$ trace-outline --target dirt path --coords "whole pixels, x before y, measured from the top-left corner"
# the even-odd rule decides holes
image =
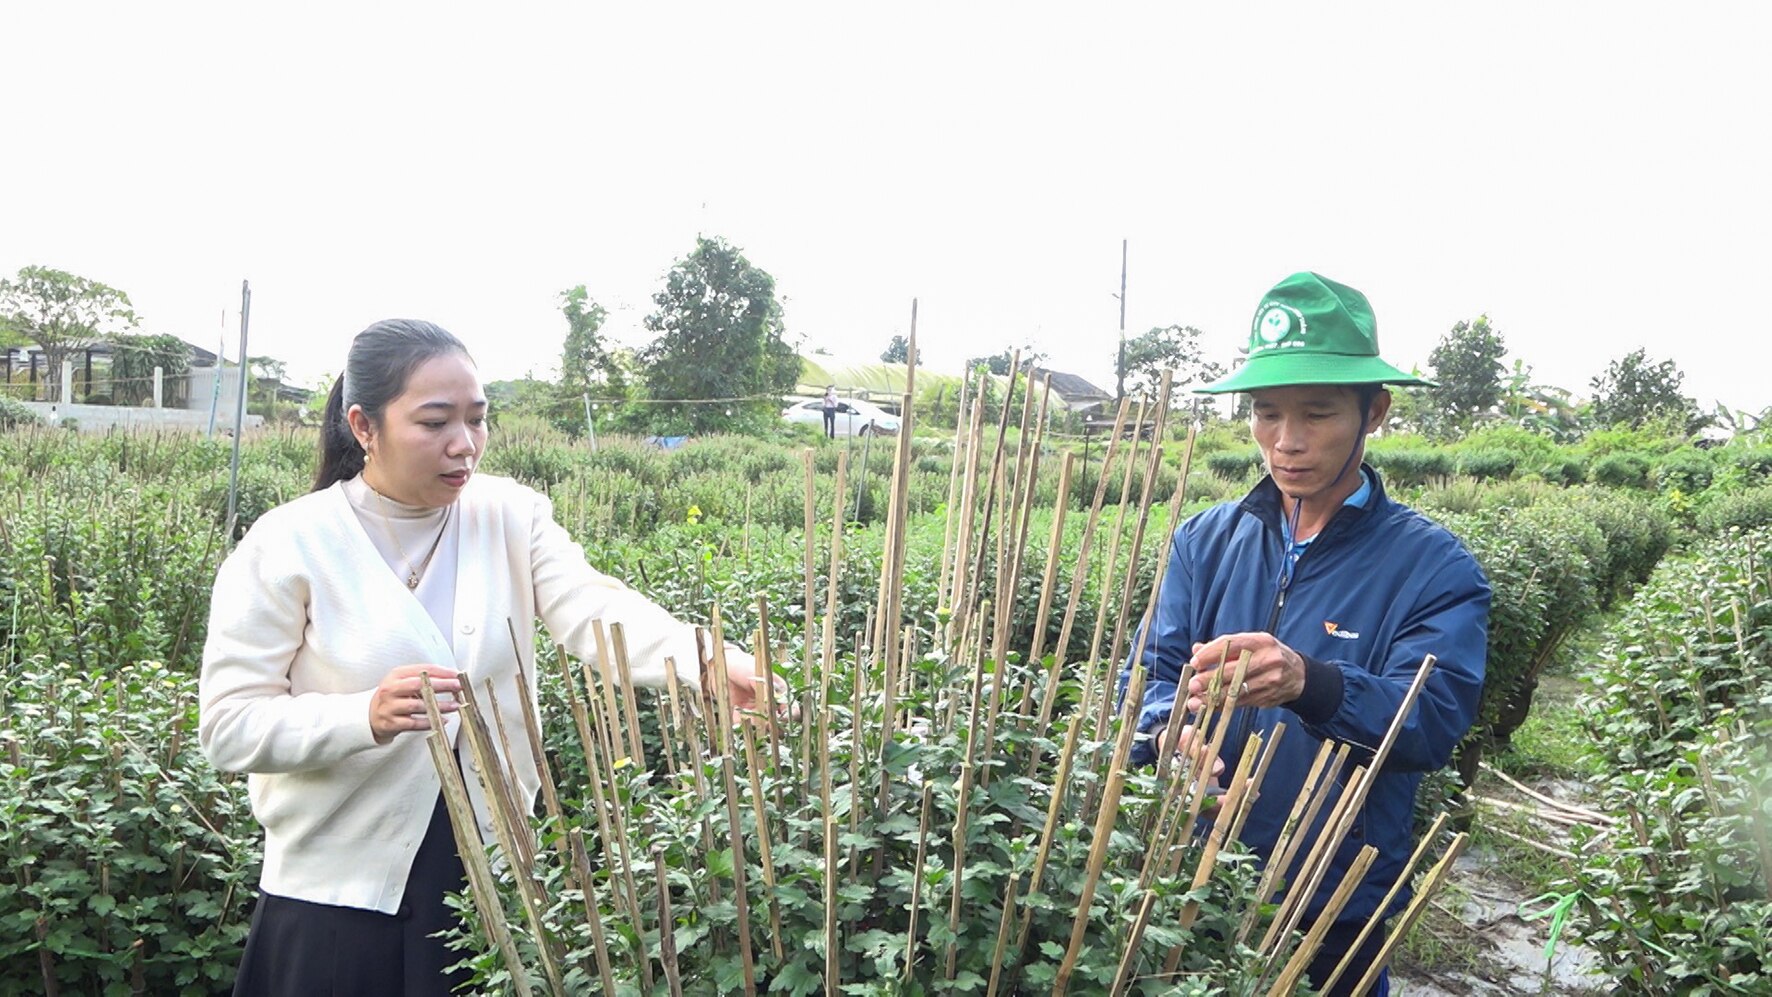
[[[1457,952],[1456,966],[1435,968],[1399,963],[1393,972],[1393,994],[1409,997],[1491,997],[1544,994],[1596,997],[1605,991],[1603,980],[1590,974],[1599,962],[1595,953],[1577,943],[1567,930],[1559,940],[1547,972],[1545,953],[1548,919],[1527,921],[1520,914],[1520,905],[1531,898],[1501,871],[1492,852],[1469,852],[1456,864],[1455,890],[1444,899],[1459,904],[1456,920],[1443,916],[1434,927],[1447,935],[1446,947]]]

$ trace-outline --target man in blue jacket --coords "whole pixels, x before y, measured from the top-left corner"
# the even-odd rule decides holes
[[[1176,703],[1180,673],[1191,661],[1195,674],[1180,706],[1190,716],[1200,709],[1215,669],[1250,651],[1246,680],[1225,741],[1225,771],[1234,770],[1248,734],[1288,726],[1242,833],[1243,843],[1268,858],[1319,747],[1326,739],[1351,745],[1347,770],[1372,758],[1426,654],[1438,660],[1331,869],[1307,907],[1305,925],[1312,923],[1364,844],[1377,846],[1378,858],[1332,927],[1308,976],[1320,988],[1395,881],[1412,851],[1412,806],[1423,774],[1443,768],[1475,717],[1484,677],[1490,588],[1474,558],[1448,531],[1388,497],[1377,472],[1362,463],[1365,437],[1383,423],[1391,403],[1385,384],[1428,384],[1379,359],[1373,310],[1360,292],[1312,273],[1300,273],[1271,289],[1254,314],[1247,361],[1229,376],[1198,390],[1202,393],[1247,393],[1252,397],[1251,428],[1269,473],[1246,498],[1201,512],[1175,530],[1170,561],[1142,659],[1148,674],[1138,727],[1153,736],[1141,743],[1143,763],[1153,760]],[[1333,992],[1348,993],[1383,940],[1375,930]],[[1321,834],[1334,797],[1320,810],[1310,836]],[[1405,888],[1387,918],[1408,900]],[[1372,993],[1388,994],[1387,977]]]

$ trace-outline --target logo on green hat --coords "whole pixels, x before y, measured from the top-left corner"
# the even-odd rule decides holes
[[[1303,316],[1295,309],[1275,304],[1268,307],[1260,313],[1255,330],[1255,338],[1267,346],[1277,345],[1296,329],[1301,338],[1306,330],[1306,324]],[[1261,349],[1266,347],[1252,343],[1252,349]]]

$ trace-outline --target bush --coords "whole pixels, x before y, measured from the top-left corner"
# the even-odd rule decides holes
[[[0,739],[12,753],[0,805],[0,850],[10,858],[0,876],[0,978],[0,994],[49,992],[42,968],[47,965],[63,992],[203,995],[227,991],[239,961],[258,873],[260,836],[241,780],[218,773],[198,750],[196,680],[153,664],[121,665],[109,660],[88,671],[38,658],[8,671],[0,714]]]
[[[1592,465],[1591,478],[1594,483],[1617,488],[1647,488],[1649,484],[1650,461],[1641,454],[1625,452],[1609,453],[1599,459]]]
[[[1206,460],[1207,467],[1215,475],[1223,479],[1233,481],[1241,481],[1247,478],[1254,469],[1261,464],[1262,457],[1257,453],[1238,451],[1229,451],[1210,454]]]
[[[1697,516],[1697,526],[1702,533],[1712,535],[1723,533],[1731,529],[1751,530],[1772,525],[1772,486],[1764,486],[1718,497],[1707,503]]]
[[[40,425],[42,421],[36,412],[22,403],[0,395],[0,430],[13,429],[17,427]]]
[[[1763,777],[1772,762],[1772,583],[1764,569],[1772,532],[1731,532],[1658,570],[1616,624],[1591,681],[1591,731],[1600,766],[1615,773],[1602,785],[1603,807],[1619,824],[1612,840],[1577,849],[1583,857],[1568,888],[1579,900],[1584,942],[1600,950],[1614,979],[1633,993],[1764,993],[1772,972],[1772,855],[1766,848],[1768,812]]]
[[[1466,450],[1457,457],[1458,473],[1482,480],[1511,478],[1520,459],[1511,451],[1495,449]]]
[[[1420,487],[1448,479],[1455,472],[1455,462],[1449,451],[1419,447],[1399,448],[1372,446],[1367,450],[1367,460],[1398,488]]]
[[[1588,466],[1579,456],[1572,453],[1565,453],[1553,457],[1538,465],[1535,473],[1545,481],[1555,484],[1570,486],[1586,481],[1588,474]]]
[[[1715,471],[1715,463],[1708,452],[1694,447],[1687,447],[1664,454],[1654,465],[1653,475],[1656,486],[1662,491],[1677,490],[1688,495],[1699,493],[1710,487]]]
[[[1772,476],[1772,447],[1764,446],[1731,446],[1723,449],[1720,456],[1739,471],[1745,480],[1751,482],[1760,482]]]

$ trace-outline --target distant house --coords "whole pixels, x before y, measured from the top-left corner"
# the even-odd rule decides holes
[[[1050,379],[1052,399],[1061,410],[1083,414],[1095,412],[1114,399],[1112,395],[1078,375],[1037,367],[1030,372],[1033,377]]]

